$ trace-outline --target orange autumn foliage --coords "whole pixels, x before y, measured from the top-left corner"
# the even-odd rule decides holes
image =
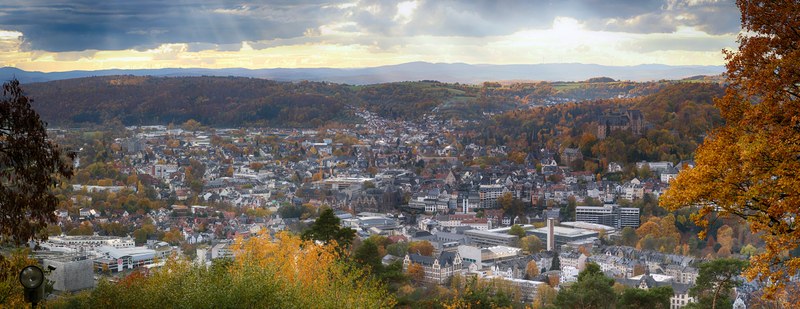
[[[663,207],[673,210],[688,206],[698,207],[699,211],[692,215],[693,222],[706,229],[699,234],[704,238],[707,231],[709,215],[735,216],[746,220],[752,232],[760,234],[766,245],[763,252],[752,257],[744,276],[770,283],[764,291],[764,298],[774,298],[784,288],[790,277],[800,272],[800,257],[787,255],[788,251],[800,246],[800,227],[796,222],[800,209],[800,177],[796,174],[800,167],[800,44],[800,2],[789,0],[738,0],[737,4],[741,10],[743,30],[739,36],[739,51],[726,51],[728,87],[725,96],[715,102],[726,122],[724,126],[712,131],[696,152],[696,167],[680,173],[660,202]]]
[[[377,308],[392,307],[395,302],[394,297],[379,283],[369,278],[369,274],[362,269],[350,265],[344,262],[336,249],[336,242],[321,245],[311,241],[305,241],[288,233],[283,232],[276,235],[272,240],[267,232],[245,240],[238,240],[235,246],[236,257],[230,270],[235,278],[238,272],[244,272],[251,267],[256,267],[272,269],[277,280],[303,293],[303,300],[309,308],[327,307],[362,308]]]

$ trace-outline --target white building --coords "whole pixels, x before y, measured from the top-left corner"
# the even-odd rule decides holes
[[[605,225],[620,229],[624,227],[629,227],[638,228],[640,223],[639,218],[640,211],[638,208],[626,207],[621,207],[615,204],[607,204],[603,206],[576,206],[576,217],[575,221],[585,222]]]

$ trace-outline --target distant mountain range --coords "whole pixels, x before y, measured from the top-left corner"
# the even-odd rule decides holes
[[[364,68],[340,69],[333,68],[265,69],[245,69],[241,68],[219,69],[204,69],[200,68],[186,69],[165,69],[74,71],[45,73],[41,72],[31,72],[9,67],[0,68],[0,79],[8,80],[14,77],[24,84],[94,76],[125,75],[170,77],[187,76],[233,76],[269,79],[279,81],[324,81],[351,84],[370,84],[405,81],[434,80],[453,83],[480,83],[486,81],[521,80],[538,81],[582,81],[593,77],[604,76],[619,80],[644,81],[681,79],[701,75],[718,75],[724,71],[724,66],[674,66],[655,64],[628,66],[610,66],[572,63],[558,64],[489,65],[483,64],[409,62],[403,64]]]

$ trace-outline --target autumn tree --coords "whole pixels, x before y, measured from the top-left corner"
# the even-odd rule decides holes
[[[396,301],[383,284],[370,276],[363,270],[339,261],[338,248],[332,244],[319,244],[312,241],[304,241],[285,232],[272,237],[265,233],[235,243],[231,248],[235,251],[233,260],[215,260],[210,267],[175,258],[168,259],[163,267],[150,270],[146,276],[136,272],[117,283],[102,280],[95,289],[75,295],[68,295],[48,302],[48,307],[65,308],[219,308],[235,307],[256,308],[393,308]]]
[[[538,253],[544,249],[544,245],[540,238],[534,235],[530,235],[520,239],[520,247],[525,251],[531,254]]]
[[[783,287],[789,278],[800,272],[800,257],[785,253],[800,246],[800,226],[796,223],[800,208],[800,177],[796,177],[800,166],[800,46],[800,2],[794,1],[738,0],[743,30],[738,37],[739,51],[725,51],[727,63],[727,88],[724,96],[715,102],[725,121],[725,125],[711,132],[695,154],[696,167],[680,173],[662,199],[661,205],[673,211],[688,206],[697,206],[700,210],[691,217],[703,230],[699,235],[704,238],[709,224],[709,215],[715,211],[721,216],[735,216],[746,220],[753,233],[759,233],[766,244],[766,250],[753,256],[749,267],[743,274],[748,278],[770,282],[765,291],[765,297],[770,298]]]
[[[539,275],[540,271],[535,261],[532,260],[527,263],[526,268],[526,277],[531,279]]]
[[[185,122],[181,126],[183,130],[194,132],[198,130],[201,126],[201,123],[193,119],[190,119]]]
[[[535,298],[533,302],[533,308],[550,308],[555,300],[557,296],[557,292],[554,288],[547,284],[538,285]]]
[[[718,229],[717,234],[717,241],[721,246],[717,252],[718,256],[723,257],[729,257],[732,251],[733,241],[733,231],[731,227],[727,225],[724,225]]]
[[[410,243],[407,250],[409,253],[413,253],[425,256],[433,256],[434,248],[430,242],[424,240],[422,241],[417,241]]]
[[[37,260],[30,258],[30,252],[26,249],[15,249],[10,255],[5,256],[0,252],[0,307],[9,308],[20,308],[27,307],[24,297],[23,288],[20,284],[18,276],[23,268],[30,265],[37,265]]]
[[[74,157],[74,153],[64,154],[60,147],[47,138],[46,125],[31,107],[32,100],[25,95],[16,79],[3,84],[3,93],[0,104],[0,239],[4,238],[18,244],[23,243],[31,239],[47,239],[47,233],[43,232],[48,224],[56,222],[55,211],[59,201],[50,189],[58,186],[63,179],[71,177],[73,173],[71,161]]]
[[[71,236],[79,236],[81,235],[86,236],[90,236],[94,234],[93,227],[92,227],[90,222],[88,221],[84,221],[77,227],[69,231],[67,234]]]
[[[416,282],[422,282],[424,279],[424,269],[422,265],[415,263],[411,263],[408,267],[406,271],[407,272],[407,276],[412,280]]]

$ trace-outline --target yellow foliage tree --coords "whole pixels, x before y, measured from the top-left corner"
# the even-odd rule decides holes
[[[18,275],[23,268],[30,265],[37,265],[36,260],[29,258],[27,250],[19,250],[12,253],[10,256],[6,257],[0,253],[0,307],[7,308],[19,308],[28,307],[23,295],[23,288],[19,282]]]
[[[113,308],[225,308],[229,307],[258,308],[387,308],[395,306],[395,298],[387,290],[384,285],[362,270],[342,261],[333,244],[320,245],[283,232],[272,239],[266,233],[244,240],[239,239],[233,247],[235,254],[233,260],[217,260],[209,267],[170,257],[162,268],[145,271],[136,271],[116,283],[101,281],[95,290],[73,296],[66,296],[47,304],[52,307]]]
[[[306,303],[298,307],[309,308],[331,308],[335,307],[352,308],[377,308],[392,307],[395,301],[382,284],[370,279],[369,274],[360,269],[351,267],[341,261],[335,242],[323,245],[319,245],[312,241],[304,241],[287,233],[279,233],[273,241],[266,233],[238,243],[234,265],[231,270],[236,278],[236,272],[243,272],[250,267],[257,267],[273,269],[278,280],[295,289],[294,292],[303,294],[299,299]]]
[[[673,210],[688,206],[698,207],[698,213],[692,215],[692,220],[704,229],[700,234],[701,239],[707,232],[709,216],[714,213],[720,216],[735,216],[746,220],[753,233],[759,233],[766,244],[766,250],[752,257],[750,265],[743,275],[749,279],[759,279],[770,284],[764,291],[764,298],[773,298],[800,269],[800,257],[785,254],[800,245],[800,226],[796,223],[800,210],[800,179],[797,175],[800,165],[800,45],[800,2],[788,0],[738,0],[737,4],[742,13],[742,31],[738,38],[739,46],[738,51],[726,51],[728,87],[724,96],[715,102],[725,120],[725,125],[713,131],[695,153],[696,167],[680,173],[661,200],[662,207]]]
[[[529,278],[533,278],[539,275],[540,271],[535,261],[532,260],[527,263],[526,268],[526,273],[528,277]]]
[[[422,282],[424,279],[424,269],[421,264],[411,263],[406,271],[407,272],[407,276],[412,280],[416,282]]]
[[[433,246],[430,242],[422,240],[424,241],[418,241],[410,243],[408,250],[409,253],[414,253],[426,256],[433,256],[434,248]]]

